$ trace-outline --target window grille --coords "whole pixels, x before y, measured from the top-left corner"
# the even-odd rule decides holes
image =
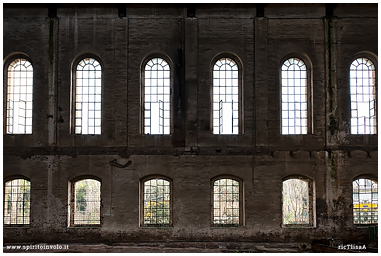
[[[240,223],[240,185],[238,181],[231,179],[224,178],[214,181],[213,186],[213,223],[214,226],[238,226]]]
[[[239,72],[237,64],[231,58],[222,58],[217,60],[213,68],[213,134],[239,134]]]
[[[375,181],[368,179],[358,179],[353,182],[353,223],[357,225],[378,224],[378,185]]]
[[[281,88],[282,122],[282,134],[307,134],[307,96],[307,70],[303,61],[297,58],[290,58],[283,63],[281,71]]]
[[[144,77],[144,134],[170,134],[170,111],[171,103],[170,96],[171,92],[170,88],[170,66],[164,59],[158,58],[154,58],[149,60],[145,66]]]
[[[171,226],[171,187],[170,182],[162,178],[157,178],[145,181],[143,186],[143,203],[144,207],[143,214],[143,226]]]
[[[6,130],[7,134],[32,134],[32,121],[33,99],[33,68],[31,64],[27,59],[19,58],[11,62],[8,67],[7,80],[7,113]]]
[[[76,70],[75,95],[75,134],[101,134],[101,103],[102,81],[102,71],[100,63],[96,60],[92,58],[85,58],[78,63]]]
[[[374,65],[369,59],[363,58],[358,58],[352,62],[350,69],[350,87],[351,109],[351,134],[377,134],[376,106],[376,73]]]
[[[72,206],[73,208],[73,217],[72,224],[75,226],[87,226],[100,225],[101,211],[101,182],[93,179],[84,179],[74,183],[74,201]]]
[[[30,181],[23,179],[15,179],[5,183],[4,198],[4,226],[19,225],[21,226],[30,224]]]
[[[309,191],[308,181],[304,181],[299,179],[289,179],[283,182],[283,188],[282,192],[283,194],[282,198],[283,202],[283,224],[287,225],[292,224],[292,225],[309,224],[310,217],[309,208]]]

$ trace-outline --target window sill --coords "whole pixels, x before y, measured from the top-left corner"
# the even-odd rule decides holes
[[[100,229],[101,227],[101,225],[91,225],[85,226],[85,225],[83,226],[68,226],[68,228],[73,229]]]
[[[21,228],[26,229],[31,227],[28,225],[4,225],[3,228],[8,229]]]
[[[316,228],[316,226],[304,225],[282,225],[282,228],[291,229],[300,229],[298,228],[305,229],[312,229]]]

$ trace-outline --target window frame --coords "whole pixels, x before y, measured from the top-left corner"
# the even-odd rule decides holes
[[[243,98],[243,65],[241,59],[236,55],[232,53],[228,52],[223,52],[225,53],[220,53],[215,56],[211,61],[210,66],[210,78],[211,76],[210,85],[210,134],[217,136],[235,136],[244,134],[244,112],[243,105],[244,107]],[[214,76],[213,72],[216,64],[220,59],[226,59],[224,58],[233,60],[237,66],[238,70],[238,134],[228,134],[214,133],[213,118],[214,107],[213,105],[214,101],[213,96],[214,98],[214,89],[213,91],[214,83]]]
[[[35,68],[32,59],[27,55],[23,53],[15,53],[8,57],[7,57],[3,67],[3,80],[4,78],[3,86],[4,84],[3,91],[3,98],[4,96],[3,106],[5,113],[3,117],[3,126],[4,132],[2,132],[6,135],[18,135],[16,136],[23,135],[32,135],[33,133],[34,121],[34,117],[33,112],[34,112],[35,84]],[[28,61],[31,65],[33,70],[32,89],[32,103],[31,101],[32,106],[31,113],[32,111],[31,122],[31,132],[29,133],[9,133],[7,132],[8,128],[7,122],[8,108],[8,86],[9,88],[8,79],[8,71],[10,64],[16,60],[18,59],[24,59]]]
[[[376,135],[378,134],[378,58],[372,53],[364,51],[365,52],[360,52],[354,55],[355,56],[351,59],[347,70],[348,74],[348,88],[349,108],[349,134],[353,136]],[[374,72],[375,76],[374,78],[375,82],[375,96],[374,100],[376,101],[375,104],[375,115],[376,121],[374,129],[375,129],[375,133],[352,133],[352,105],[351,96],[352,98],[351,89],[351,77],[350,75],[353,62],[360,58],[364,58],[367,59],[372,62],[373,65],[375,70]]]
[[[86,53],[80,55],[76,57],[72,63],[71,72],[71,87],[70,104],[71,112],[70,110],[71,115],[70,120],[70,133],[74,135],[83,136],[101,136],[103,132],[104,114],[104,84],[105,78],[104,65],[102,59],[97,55],[93,53]],[[101,125],[100,123],[101,133],[99,134],[89,134],[77,133],[75,132],[76,126],[76,91],[77,79],[76,75],[77,67],[81,61],[88,58],[91,58],[96,60],[99,64],[101,68],[101,111],[100,109],[101,115]]]
[[[139,223],[141,228],[172,228],[173,226],[173,181],[171,178],[161,175],[150,175],[140,179],[140,184],[139,182],[140,187],[139,191],[140,201],[139,199],[140,205],[140,219]],[[145,224],[144,221],[144,196],[145,182],[149,181],[150,180],[154,180],[157,179],[162,179],[168,182],[169,182],[170,190],[170,209],[169,207],[170,213],[169,220],[169,224],[162,225],[154,224]]]
[[[355,228],[366,228],[370,226],[378,225],[378,221],[377,219],[377,223],[359,224],[355,224],[354,221],[354,212],[355,212],[353,196],[354,195],[354,191],[353,183],[358,180],[361,179],[366,179],[376,183],[377,185],[377,193],[378,191],[378,179],[375,177],[368,175],[361,175],[352,179],[351,193],[352,205],[352,212],[351,210],[352,216],[352,223]],[[377,215],[378,213],[378,197],[377,199]]]
[[[244,227],[245,225],[245,212],[244,208],[245,204],[244,191],[244,183],[242,179],[236,176],[230,175],[220,175],[215,177],[210,180],[210,217],[211,215],[210,224],[211,228],[235,228]],[[239,183],[239,224],[215,224],[214,221],[214,183],[219,180],[221,180],[222,179],[228,179],[233,180]]]
[[[282,179],[281,188],[282,186],[281,193],[281,227],[284,228],[315,228],[316,226],[316,196],[315,192],[316,190],[315,186],[315,182],[313,179],[303,175],[291,175]],[[308,223],[304,224],[284,224],[283,211],[284,204],[283,199],[283,183],[288,180],[292,180],[291,179],[301,180],[302,181],[307,182],[308,196],[308,213],[309,217],[308,219]]]
[[[69,181],[68,202],[69,207],[68,212],[68,227],[71,228],[100,228],[102,225],[103,221],[103,217],[102,213],[103,209],[102,186],[102,180],[99,178],[95,176],[89,175],[85,175],[83,176],[77,177]],[[99,224],[74,224],[75,208],[75,184],[80,181],[84,180],[85,180],[89,179],[94,180],[100,182],[100,213],[100,219]]]
[[[285,136],[302,136],[311,135],[314,133],[313,120],[313,68],[312,63],[308,56],[302,53],[293,52],[286,55],[282,58],[279,67],[279,107],[280,114],[279,123],[279,129],[280,135]],[[282,121],[283,117],[282,98],[283,94],[282,93],[282,68],[285,62],[292,58],[300,59],[304,64],[306,68],[306,72],[307,102],[306,100],[307,106],[307,129],[306,134],[299,133],[295,134],[283,134],[283,128]]]
[[[32,183],[30,179],[24,176],[20,175],[14,175],[4,180],[3,187],[3,228],[29,228],[31,223],[32,209],[32,187]],[[30,189],[29,196],[29,223],[27,224],[5,224],[4,217],[5,219],[5,213],[4,215],[5,207],[5,184],[8,182],[14,181],[15,180],[24,180],[29,182]]]
[[[163,53],[152,53],[145,57],[141,63],[140,70],[141,84],[140,88],[141,92],[140,103],[140,134],[148,136],[169,136],[173,134],[174,130],[174,123],[173,119],[174,115],[174,97],[173,93],[174,81],[174,66],[171,58]],[[149,61],[156,58],[160,58],[167,62],[169,67],[170,75],[170,96],[169,94],[170,101],[169,112],[170,110],[169,117],[169,134],[157,134],[145,133],[145,81],[145,68]]]

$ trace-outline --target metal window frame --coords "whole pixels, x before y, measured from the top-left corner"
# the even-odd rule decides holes
[[[350,113],[350,131],[351,135],[377,134],[378,125],[377,110],[377,72],[377,68],[376,63],[373,59],[368,56],[364,56],[364,54],[360,54],[355,57],[351,62],[349,69],[349,91]],[[363,132],[359,132],[359,128],[360,126],[359,122],[360,118],[359,115],[353,116],[354,112],[358,112],[358,103],[362,103],[357,98],[364,98],[364,94],[370,98],[368,102],[363,102],[369,104],[369,117],[364,116]],[[368,80],[374,80],[373,86],[365,86],[369,88],[372,88],[372,92],[364,93],[358,92],[360,88],[364,88],[364,82],[358,83],[358,80],[364,81],[364,79],[358,77],[357,72],[367,72],[372,74],[365,83],[370,84]],[[357,68],[361,68],[363,64],[368,68],[359,70]],[[351,77],[351,72],[356,72],[356,76]],[[352,84],[352,79],[356,79],[356,84]],[[353,131],[352,127],[356,127],[357,132]],[[356,119],[356,124],[353,125],[353,119]],[[372,118],[374,123],[372,125],[371,123]],[[367,128],[370,131],[366,132]],[[354,89],[356,92],[352,93]],[[354,96],[356,99],[352,100]],[[373,116],[371,113],[373,109]],[[359,59],[362,63],[359,63]],[[371,65],[367,65],[368,62]],[[354,63],[357,62],[357,65]]]
[[[22,176],[18,176],[18,175],[8,179],[4,182],[3,203],[3,221],[4,227],[28,227],[30,226],[31,214],[32,207],[31,206],[32,200],[31,202],[31,198],[32,182],[27,178]],[[5,208],[6,200],[6,195],[8,195],[6,192],[6,185],[8,182],[12,182],[16,180],[23,180],[27,182],[29,182],[29,214],[27,217],[29,221],[28,222],[28,223],[23,223],[9,224],[5,224],[5,214],[4,214],[6,207]],[[25,216],[23,215],[22,217],[24,222]],[[11,194],[13,194],[12,191]]]
[[[72,76],[71,95],[71,99],[70,97],[71,102],[70,106],[71,106],[70,130],[71,134],[79,135],[98,136],[102,135],[102,129],[104,117],[103,105],[104,85],[105,78],[104,71],[104,66],[102,61],[100,57],[96,55],[91,53],[87,53],[79,56],[76,58],[72,65]],[[101,84],[100,103],[100,116],[101,114],[100,121],[100,126],[95,126],[95,119],[99,119],[94,117],[94,133],[84,133],[80,132],[76,132],[76,120],[81,118],[77,118],[77,110],[78,110],[76,105],[77,101],[77,95],[76,91],[77,87],[77,69],[79,64],[86,59],[94,59],[99,64],[100,68],[101,76],[100,81],[101,79]],[[100,128],[100,133],[95,133],[95,127],[101,127]],[[94,94],[87,94],[95,97],[95,96],[100,94],[98,94],[92,93]],[[95,92],[96,86],[93,86]],[[94,107],[97,102],[92,102],[94,103]],[[77,103],[83,104],[83,102],[79,102]],[[97,79],[94,78],[90,80]]]
[[[284,136],[300,135],[304,135],[313,134],[313,115],[312,106],[313,102],[312,93],[312,65],[308,57],[298,53],[292,53],[285,56],[281,61],[279,71],[279,82],[280,86],[279,88],[279,92],[280,116],[280,120],[279,124],[280,130],[280,134]],[[284,95],[282,91],[283,86],[282,75],[283,68],[286,62],[292,59],[297,59],[299,63],[301,61],[305,67],[306,77],[306,102],[302,102],[307,105],[306,112],[306,133],[283,133],[283,119],[286,119],[286,118],[283,118],[283,97]],[[294,120],[293,126],[286,125],[288,127],[295,127],[295,120],[287,117],[287,121],[288,120]],[[298,95],[304,95],[302,94],[297,94],[286,94],[287,96],[290,95]],[[292,86],[294,92],[296,86]],[[295,100],[293,104],[298,104]],[[287,110],[288,115],[290,114],[289,110]],[[301,116],[302,111],[299,111]],[[288,89],[291,86],[287,86]],[[300,87],[301,89],[304,87]],[[289,104],[289,102],[286,103]]]
[[[376,213],[378,217],[378,195],[377,198],[377,207],[373,209],[373,193],[376,192],[378,193],[378,184],[377,180],[373,179],[374,178],[364,177],[361,176],[356,178],[352,181],[352,202],[353,208],[352,213],[353,215],[352,222],[355,227],[364,227],[368,226],[377,225],[378,223],[378,219],[377,217],[377,222],[373,222],[372,218],[370,222],[371,223],[355,223],[355,212],[358,211],[360,216],[361,215],[360,210],[362,209],[358,208],[353,207],[355,203],[354,199],[354,195],[357,195],[359,199],[360,198],[360,194],[370,194],[371,198],[370,202],[371,208],[371,216],[373,215],[372,213]],[[370,191],[370,193],[360,193],[360,189],[356,194],[355,191],[355,183],[357,183],[361,179],[367,180],[371,182]],[[372,185],[376,183],[377,189],[375,192]]]
[[[231,227],[233,228],[242,227],[245,225],[245,221],[244,200],[245,202],[244,193],[244,184],[243,180],[235,176],[229,175],[221,175],[211,179],[210,186],[210,204],[211,208],[210,210],[211,220],[210,218],[211,227],[218,228],[227,228]],[[222,179],[229,179],[239,183],[239,223],[237,224],[216,224],[214,221],[214,183],[219,180],[221,180]]]
[[[141,65],[141,100],[140,129],[140,133],[145,135],[154,136],[167,136],[173,134],[173,109],[172,111],[173,105],[173,79],[174,79],[172,62],[170,58],[164,54],[159,53],[151,54],[144,59]],[[151,105],[152,102],[145,102],[146,91],[148,87],[151,88],[151,86],[146,86],[146,77],[145,75],[146,67],[152,59],[161,59],[166,62],[169,68],[169,94],[164,94],[164,86],[163,87],[163,97],[167,95],[169,96],[169,113],[168,116],[164,114],[167,110],[163,111],[163,118],[162,122],[163,126],[162,133],[146,133],[146,124],[145,126],[146,118],[150,120],[150,126],[151,124],[151,120],[152,112],[150,112],[150,117],[148,118],[146,116],[146,111],[151,110],[145,108],[146,103]],[[164,133],[164,127],[168,127],[170,133]],[[169,123],[168,126],[165,126],[165,120],[168,120]],[[156,86],[158,91],[159,86]],[[163,102],[163,104],[168,103],[168,102]],[[154,94],[148,94],[151,95],[156,95]],[[164,85],[164,80],[162,84]]]
[[[150,176],[142,178],[140,181],[140,194],[139,192],[140,198],[140,227],[145,228],[151,227],[154,228],[164,228],[173,227],[173,180],[168,177],[160,175],[150,175]],[[160,179],[169,182],[169,187],[170,191],[169,195],[170,199],[169,213],[170,213],[169,219],[169,223],[167,224],[145,224],[144,221],[144,211],[145,207],[144,203],[145,189],[145,182],[152,180],[156,180],[154,179]]]
[[[23,54],[15,54],[9,59],[4,63],[4,82],[5,86],[4,101],[4,107],[6,111],[6,115],[4,115],[4,133],[10,135],[28,135],[33,134],[33,123],[34,87],[34,69],[33,64],[30,58]],[[24,117],[20,117],[25,121],[20,125],[24,126],[24,132],[17,132],[15,133],[13,128],[15,119],[19,121],[20,118],[15,118],[13,112],[11,116],[8,111],[14,110],[14,106],[11,108],[8,101],[19,102],[14,100],[14,96],[10,96],[10,86],[22,87],[20,86],[30,87],[31,93],[24,92],[17,93],[25,96],[26,100],[22,100],[25,102],[24,112]],[[24,84],[26,85],[21,84],[15,85],[9,83],[12,76],[8,73],[16,71],[10,71],[11,65],[17,61],[22,60],[28,62],[28,67],[32,67],[30,71],[23,71],[32,73],[32,85]],[[28,125],[27,119],[31,119]],[[12,120],[12,124],[9,124],[10,119]],[[30,111],[30,116],[26,113]],[[31,100],[27,100],[29,96]],[[28,109],[27,105],[31,105]],[[29,127],[28,130],[27,132],[27,127]],[[14,93],[11,94],[14,95]]]
[[[210,70],[211,83],[210,92],[210,101],[211,105],[210,110],[211,108],[210,115],[210,130],[213,135],[222,135],[233,136],[243,134],[243,122],[244,124],[243,115],[243,92],[242,79],[243,67],[242,63],[238,57],[231,53],[222,53],[215,56],[212,60]],[[233,102],[238,105],[238,110],[232,110],[232,126],[231,128],[233,132],[234,126],[234,119],[236,119],[238,123],[238,128],[237,126],[238,132],[236,133],[229,133],[223,134],[222,131],[223,127],[221,119],[222,109],[221,100],[218,102],[214,102],[214,95],[215,97],[214,88],[214,75],[215,67],[217,62],[224,59],[228,59],[232,61],[237,67],[238,76],[237,80],[238,92],[238,102]],[[218,112],[218,127],[214,125],[214,112]],[[214,104],[219,102],[219,109],[214,109]],[[233,111],[238,111],[237,118],[234,118]],[[226,93],[226,83],[224,87]],[[219,90],[223,86],[218,86]],[[233,94],[226,94],[223,95],[235,95]],[[216,133],[216,127],[219,130]],[[228,86],[232,88],[234,86]]]

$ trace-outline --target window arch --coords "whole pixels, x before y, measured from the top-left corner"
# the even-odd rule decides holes
[[[350,70],[350,88],[351,110],[351,134],[376,134],[377,132],[376,95],[376,71],[374,63],[367,58],[361,57],[356,59],[351,63]]]
[[[283,226],[311,226],[315,225],[314,220],[314,214],[313,189],[312,182],[310,179],[302,177],[289,177],[284,179],[282,183],[282,222]]]
[[[241,131],[241,120],[240,116],[241,110],[241,90],[240,81],[241,77],[238,62],[229,57],[223,57],[216,60],[213,65],[213,69],[212,104],[212,120],[213,134],[239,134]]]
[[[141,206],[142,214],[142,226],[149,226],[164,227],[172,225],[172,204],[171,200],[172,196],[171,192],[172,188],[172,183],[170,179],[163,177],[160,176],[156,177],[150,177],[142,180],[141,185],[142,183],[142,208]]]
[[[20,56],[9,63],[7,70],[7,102],[6,133],[9,134],[32,134],[32,123],[33,101],[33,67],[30,61],[25,56]]]
[[[101,226],[101,181],[97,180],[93,178],[85,178],[83,179],[78,179],[71,183],[70,223],[71,226]]]
[[[309,70],[303,60],[297,57],[289,57],[282,63],[281,72],[281,133],[285,135],[298,134],[303,134],[312,133],[311,117],[309,116],[311,107],[309,102],[311,91],[309,83],[310,77]]]
[[[355,225],[378,224],[378,184],[375,180],[363,178],[357,178],[352,182],[353,188],[353,222]]]
[[[223,177],[218,177],[212,180],[212,207],[211,211],[212,215],[212,226],[243,226],[243,192],[242,181],[236,178],[231,177],[227,176],[221,176]]]
[[[142,92],[143,90],[143,130],[144,134],[170,134],[171,130],[171,70],[169,62],[163,58],[159,57],[153,57],[146,62],[144,66]]]
[[[24,179],[20,178],[18,179],[13,179],[6,182],[4,188],[4,226],[26,226],[30,224],[30,203],[31,185],[31,181]]]
[[[101,134],[101,118],[102,114],[101,110],[102,104],[101,102],[102,98],[102,67],[99,61],[92,57],[84,57],[75,65],[74,74],[73,99],[73,132],[76,134],[90,134],[92,135]]]

